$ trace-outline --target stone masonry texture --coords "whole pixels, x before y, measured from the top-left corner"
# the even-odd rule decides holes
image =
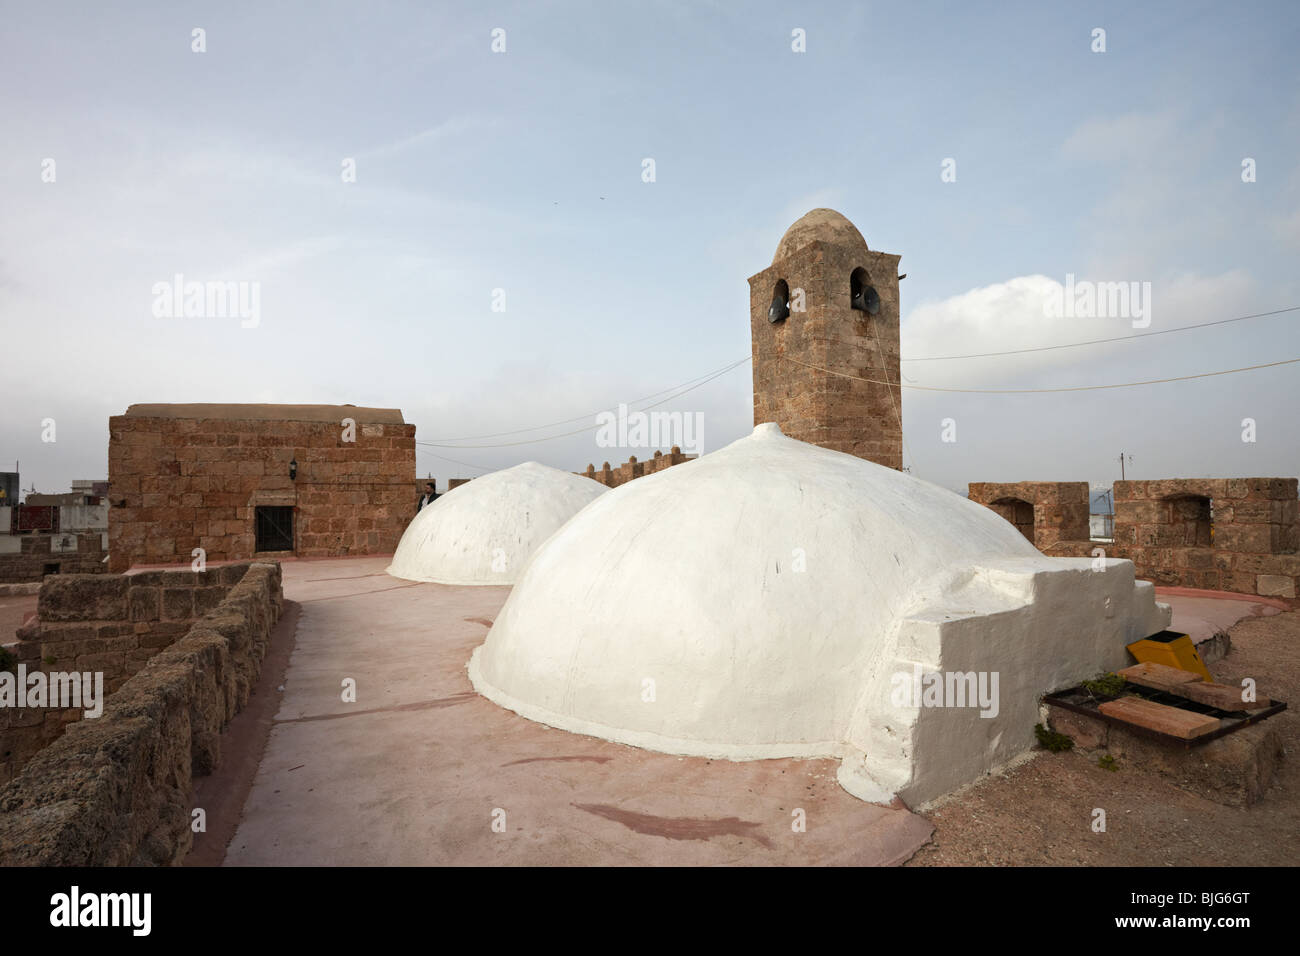
[[[1295,600],[1300,598],[1300,482],[1295,478],[1254,477],[1117,481],[1113,484],[1114,542],[1090,542],[1086,517],[1087,484],[1064,482],[971,483],[968,497],[997,511],[1026,533],[1040,550],[1054,556],[1091,556],[1099,547],[1106,557],[1132,560],[1137,577],[1161,585],[1225,591]],[[1032,529],[1026,519],[1025,503],[1032,507]]]
[[[240,575],[217,604],[193,620],[181,638],[160,651],[108,698],[101,717],[76,721],[56,740],[39,752],[19,775],[0,790],[0,866],[82,866],[173,865],[182,861],[192,844],[191,817],[194,777],[211,773],[221,759],[221,731],[247,703],[284,603],[279,564],[257,564],[222,568],[222,577]],[[134,599],[105,590],[92,596],[96,614],[136,608]],[[164,615],[165,593],[158,595],[158,614]],[[162,579],[143,588],[166,588]],[[64,612],[74,613],[61,598],[58,602]]]
[[[790,437],[861,457],[894,469],[903,468],[903,445],[901,421],[898,255],[870,251],[849,224],[839,216],[848,229],[813,227],[782,243],[774,263],[749,279],[754,395],[754,423],[775,422]],[[864,269],[881,302],[876,316],[851,309],[851,276],[858,267]],[[792,294],[802,289],[806,311],[792,311],[789,317],[775,324],[768,322],[768,311],[778,282],[784,280]],[[829,210],[816,210],[800,222],[812,219]]]
[[[202,548],[208,561],[244,560],[255,556],[255,509],[259,506],[291,506],[294,510],[294,554],[306,557],[393,552],[415,510],[415,426],[402,423],[400,411],[349,406],[131,406],[126,415],[110,418],[109,469],[109,570],[121,572],[135,565],[190,563],[194,549]],[[350,434],[341,422],[347,417],[356,423]],[[297,461],[296,477],[289,476],[292,461]]]
[[[968,488],[968,498],[992,509],[1014,524],[1041,551],[1048,554],[1060,541],[1087,541],[1089,537],[1090,494],[1088,482],[1027,482],[1012,483],[971,483]]]
[[[246,563],[193,572],[189,570],[153,571],[136,574],[59,575],[47,578],[41,587],[36,619],[17,630],[17,641],[6,646],[18,664],[24,665],[27,673],[102,673],[105,694],[113,693],[152,658],[187,632],[193,621],[218,605],[249,568]],[[84,708],[0,708],[0,785],[15,777],[34,755],[62,734],[69,724],[82,719]]]

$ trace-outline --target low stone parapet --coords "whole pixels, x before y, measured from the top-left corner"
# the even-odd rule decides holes
[[[77,721],[29,762],[25,769],[0,792],[0,865],[162,865],[179,863],[191,847],[192,777],[212,772],[220,760],[221,730],[247,703],[283,605],[279,564],[238,566],[245,572],[217,605],[193,622],[183,637],[160,651],[108,698],[101,717]],[[96,599],[120,602],[106,592]]]

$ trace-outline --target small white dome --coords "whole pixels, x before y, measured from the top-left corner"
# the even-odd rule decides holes
[[[477,691],[526,717],[560,728],[667,752],[742,759],[800,756],[845,756],[840,782],[859,796],[930,798],[1030,746],[1039,694],[1123,663],[1124,644],[1162,629],[1150,587],[1134,587],[1131,563],[1110,560],[1095,574],[1088,559],[1047,559],[999,515],[943,488],[862,459],[790,439],[770,422],[720,451],[614,489],[574,518],[536,553],[468,667]],[[889,699],[893,674],[923,667],[1002,670],[1000,720],[947,713],[935,720]]]
[[[475,479],[441,496],[420,511],[406,529],[387,570],[390,575],[407,580],[459,585],[513,585],[533,552],[562,525],[607,489],[597,481],[532,462],[528,462]]]

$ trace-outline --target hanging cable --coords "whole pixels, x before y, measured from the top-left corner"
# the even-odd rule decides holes
[[[465,445],[418,441],[417,445],[441,448],[500,448],[539,443],[584,433],[601,427],[601,423],[594,423],[575,430],[555,435],[506,443],[497,443]],[[640,410],[642,411],[662,405],[702,386],[741,365],[751,357],[747,357],[724,367],[700,381]]]
[[[1136,334],[1058,345],[1037,347],[1015,350],[968,354],[911,358],[901,359],[908,362],[939,361],[1004,356],[1064,349],[1120,341],[1129,341],[1149,337],[1199,329],[1292,312],[1300,310],[1300,306],[1258,313],[1193,325]]]
[[[1134,387],[1212,377],[1292,364],[1300,362],[1300,358],[1225,370],[1181,376],[1114,384],[1041,388],[993,389],[940,387],[904,384],[899,387],[915,390],[939,392],[991,394],[1032,394],[1100,390]],[[785,360],[802,366],[842,377],[877,384],[892,385],[886,381],[870,379],[809,364],[786,356]]]

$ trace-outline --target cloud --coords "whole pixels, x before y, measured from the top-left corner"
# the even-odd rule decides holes
[[[1155,160],[1172,159],[1174,146],[1178,138],[1178,124],[1172,112],[1154,113],[1138,113],[1134,112],[1110,117],[1094,117],[1079,123],[1060,147],[1061,156],[1075,161],[1100,163],[1125,168],[1145,166]]]
[[[482,116],[452,117],[443,122],[392,142],[369,148],[358,153],[358,157],[374,157],[392,155],[414,147],[426,145],[469,133],[495,129],[502,125],[498,119]]]
[[[1300,245],[1300,207],[1287,215],[1275,218],[1275,231],[1279,239],[1291,245]]]
[[[1071,348],[968,361],[920,362],[921,358],[1003,352],[1059,346],[1105,338],[1119,338],[1242,315],[1255,310],[1251,305],[1255,284],[1248,274],[1238,268],[1213,277],[1183,272],[1151,283],[1150,327],[1134,328],[1133,320],[1120,317],[1049,317],[1044,304],[1065,296],[1064,282],[1042,275],[1020,276],[916,307],[904,320],[901,330],[904,380],[929,385],[1012,386],[1035,373],[1079,366],[1088,382],[1062,382],[1058,384],[1103,384],[1096,348]],[[1075,283],[1137,281],[1136,276],[1076,276]]]

